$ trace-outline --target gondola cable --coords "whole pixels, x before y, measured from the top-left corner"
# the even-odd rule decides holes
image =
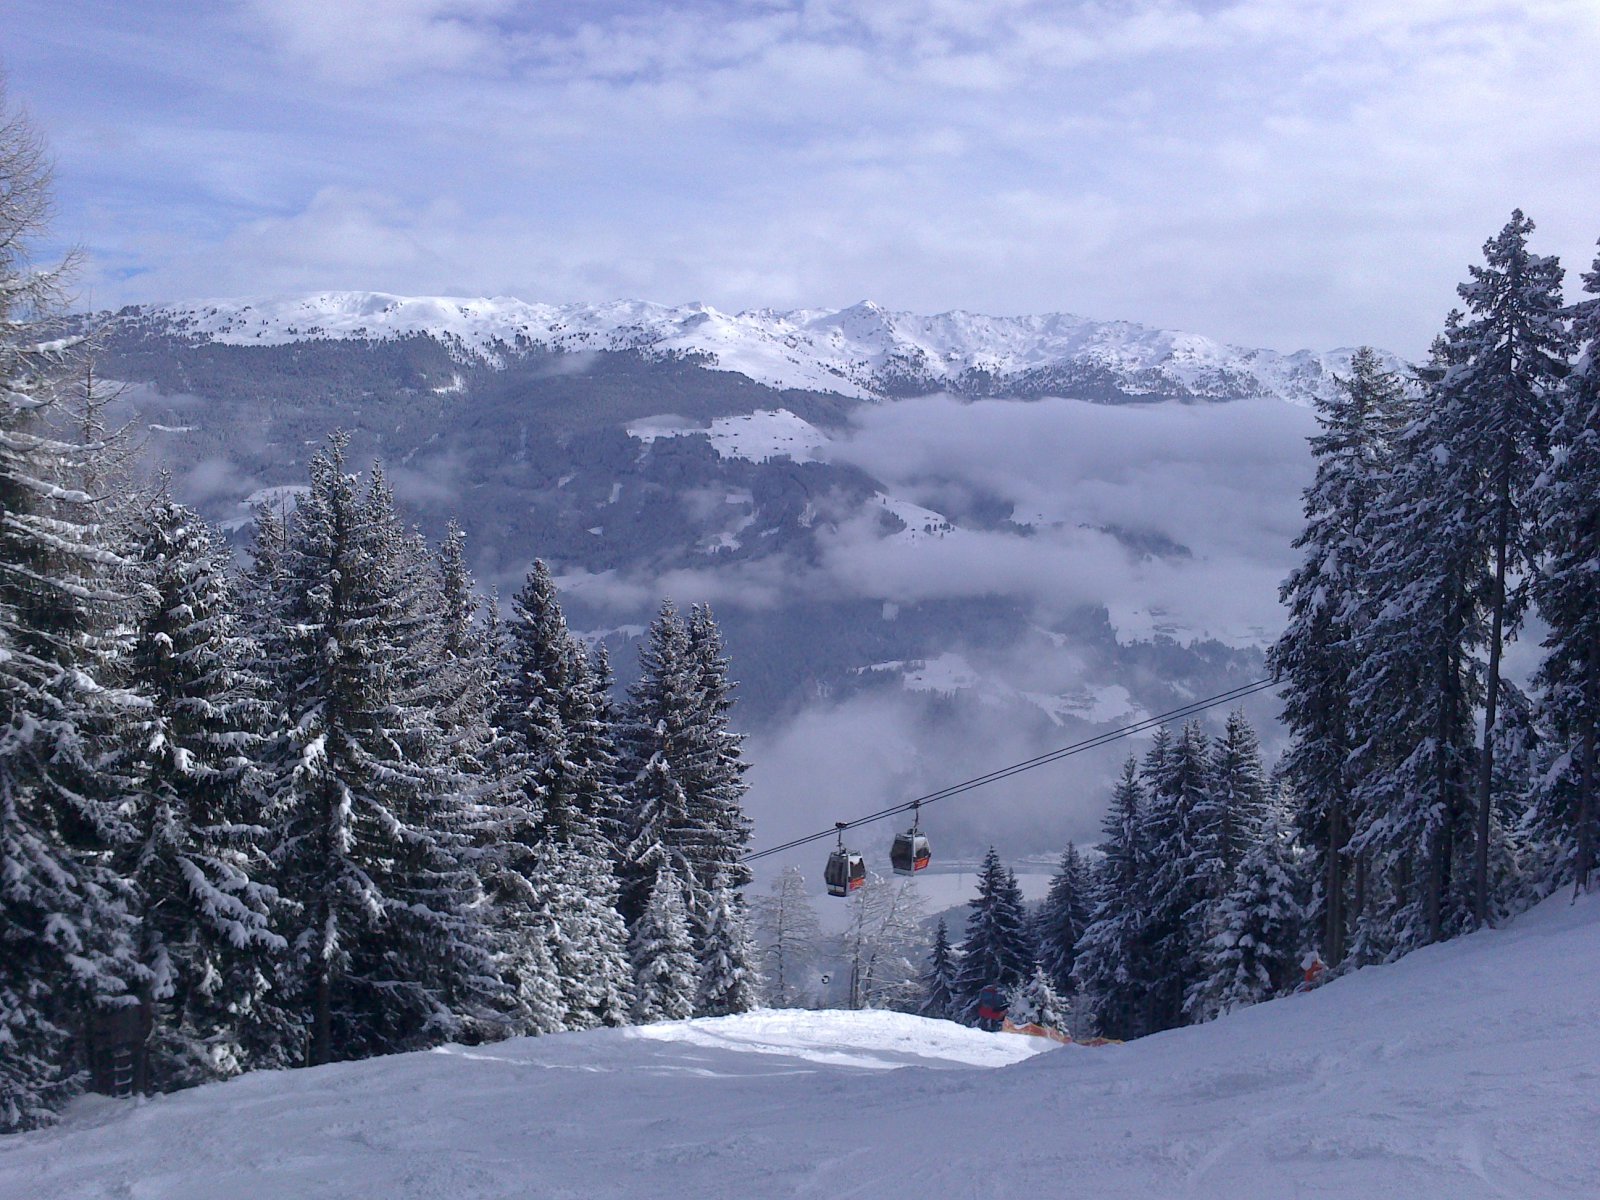
[[[849,821],[835,822],[833,827],[744,855],[742,861],[751,862],[801,847],[832,836],[838,836],[840,850],[844,850],[842,839],[844,831],[908,812],[919,814],[921,806],[958,795],[1114,742],[1227,703],[1243,699],[1276,686],[1276,677],[1267,677],[1178,707],[1084,740],[984,774]]]

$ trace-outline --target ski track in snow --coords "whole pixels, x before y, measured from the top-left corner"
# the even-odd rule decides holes
[[[80,1100],[60,1128],[0,1139],[0,1195],[9,1200],[305,1200],[364,1197],[404,1200],[655,1197],[1085,1198],[1349,1198],[1576,1200],[1600,1195],[1595,1136],[1600,1127],[1600,895],[1572,903],[1562,894],[1506,928],[1423,950],[1394,966],[1363,970],[1312,993],[1251,1008],[1204,1027],[1167,1032],[1123,1047],[1040,1049],[1044,1044],[889,1013],[783,1012],[466,1047],[291,1072],[262,1074],[150,1101]]]

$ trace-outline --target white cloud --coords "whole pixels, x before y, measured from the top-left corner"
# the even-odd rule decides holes
[[[250,0],[248,7],[290,60],[302,64],[334,83],[351,84],[371,83],[420,70],[484,73],[504,64],[506,41],[496,23],[514,12],[515,0],[299,0]]]

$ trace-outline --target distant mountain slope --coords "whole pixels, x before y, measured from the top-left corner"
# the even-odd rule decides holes
[[[0,1139],[0,1195],[38,1200],[246,1197],[256,1200],[487,1200],[502,1197],[695,1197],[699,1200],[832,1196],[942,1200],[947,1197],[1244,1200],[1285,1197],[1564,1200],[1600,1195],[1594,1132],[1600,1125],[1600,1030],[1592,1006],[1600,988],[1600,896],[1561,896],[1512,923],[1225,1018],[1113,1048],[1063,1047],[1020,1060],[1041,1043],[893,1013],[788,1011],[544,1037],[252,1076],[143,1102],[83,1100],[57,1129]]]
[[[526,353],[632,352],[655,357],[674,357],[739,374],[768,387],[878,398],[943,390],[972,395],[1070,395],[1086,399],[1229,399],[1269,396],[1301,404],[1331,389],[1333,374],[1348,367],[1349,349],[1288,354],[1223,345],[1200,335],[1159,330],[1125,321],[1097,321],[1066,314],[996,317],[958,311],[934,315],[894,312],[867,301],[841,310],[752,310],[729,314],[701,304],[670,306],[637,301],[552,306],[509,298],[404,297],[372,292],[327,292],[292,298],[200,301],[121,310],[117,321],[190,339],[230,345],[268,346],[321,339],[393,340],[422,334],[447,344],[461,361],[500,365]]]
[[[839,314],[713,316],[638,304],[545,309],[508,302],[411,301],[349,293],[269,306],[251,302],[126,311],[100,326],[97,373],[127,383],[119,416],[143,433],[150,464],[168,469],[173,493],[244,540],[254,501],[288,502],[330,429],[346,430],[353,464],[381,461],[409,517],[435,537],[458,518],[481,585],[514,592],[535,555],[552,565],[574,625],[607,644],[624,686],[635,667],[634,639],[663,597],[714,604],[740,683],[737,719],[753,735],[750,807],[765,840],[934,787],[1256,678],[1281,621],[1276,589],[1292,562],[1313,417],[1288,391],[1196,404],[1201,375],[1179,371],[1180,335],[1063,319],[911,318],[862,307]],[[979,854],[991,840],[1019,853],[1057,853],[1065,839],[1093,837],[1110,758],[1010,788],[1004,806],[942,817],[943,849]],[[750,347],[780,347],[808,370],[769,378],[847,386],[820,363],[855,364],[879,391],[853,394],[760,382]],[[1262,389],[1264,356],[1213,348],[1239,393]],[[912,340],[945,381],[907,382]],[[1272,701],[1260,697],[1251,711],[1272,747]],[[947,386],[954,378],[967,395],[895,395]],[[1049,378],[1075,399],[1027,391]]]

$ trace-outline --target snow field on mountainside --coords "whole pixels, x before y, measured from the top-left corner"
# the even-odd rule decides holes
[[[630,436],[648,444],[659,438],[704,434],[720,457],[760,462],[783,454],[797,462],[811,461],[814,451],[829,441],[827,435],[787,409],[765,410],[715,419],[706,427],[681,426],[669,418],[650,418],[629,425],[626,431]]]
[[[889,1013],[774,1012],[629,1030],[595,1031],[254,1076],[144,1102],[79,1101],[60,1128],[0,1140],[0,1196],[43,1200],[381,1197],[385,1200],[683,1197],[705,1200],[791,1196],[1042,1198],[1353,1198],[1571,1200],[1600,1195],[1600,1021],[1600,896],[1557,896],[1507,927],[1419,951],[1397,965],[1363,970],[1320,989],[1120,1047],[1041,1049],[1042,1044]]]

